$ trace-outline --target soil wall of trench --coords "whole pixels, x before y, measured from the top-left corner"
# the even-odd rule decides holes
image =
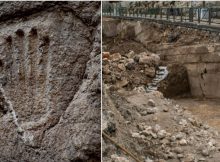
[[[112,19],[108,18],[104,18],[103,23],[103,37],[120,37],[123,39],[132,39],[144,45],[146,49],[159,55],[161,59],[161,64],[165,64],[170,66],[178,64],[186,69],[190,90],[192,96],[195,97],[216,98],[220,98],[220,91],[216,91],[220,88],[220,52],[219,33],[183,27],[156,23],[155,22],[124,20]],[[179,74],[181,68],[177,70]],[[177,85],[180,87],[182,85]],[[181,82],[178,84],[182,84]]]

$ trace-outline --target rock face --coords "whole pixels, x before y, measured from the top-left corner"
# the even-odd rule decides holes
[[[100,55],[100,18],[99,14],[100,2],[2,2],[1,6],[0,21],[0,67],[1,73],[0,80],[2,85],[1,94],[2,101],[0,114],[0,140],[2,141],[0,145],[0,161],[4,162],[9,161],[43,161],[96,161],[100,160]]]

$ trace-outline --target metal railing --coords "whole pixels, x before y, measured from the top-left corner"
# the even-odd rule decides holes
[[[218,27],[220,27],[220,8],[146,8],[137,8],[131,9],[123,7],[104,7],[102,12],[103,16],[112,17],[124,18],[135,19],[146,19],[159,20],[163,20],[171,22],[189,23],[205,25],[212,25]]]

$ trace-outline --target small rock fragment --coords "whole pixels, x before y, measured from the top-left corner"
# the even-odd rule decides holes
[[[152,129],[154,133],[158,133],[159,132],[161,128],[160,125],[156,124],[153,128],[154,129]]]
[[[175,137],[177,138],[175,139],[182,140],[180,139],[184,138],[185,134],[181,132],[179,132]]]
[[[187,141],[185,139],[181,139],[179,142],[179,144],[183,146],[186,145],[187,145]]]
[[[155,123],[158,119],[155,115],[152,120],[153,120]]]
[[[187,125],[187,121],[185,119],[181,119],[179,123],[181,125],[186,126]]]
[[[179,158],[183,158],[185,156],[182,154],[177,154],[178,159]]]
[[[147,162],[154,162],[154,161],[148,158],[144,161]]]
[[[132,133],[132,137],[135,138],[140,138],[140,134],[138,133]]]
[[[146,110],[148,114],[155,114],[157,110],[156,108],[149,108]]]
[[[124,65],[125,64],[120,63],[122,64],[118,64],[118,68],[122,71],[125,71],[126,69]]]
[[[205,158],[202,158],[198,159],[198,161],[206,161],[206,159]]]
[[[103,58],[110,59],[110,52],[103,52],[102,55]]]
[[[183,151],[181,147],[176,147],[176,149],[175,147],[173,151],[178,154],[184,153],[183,152]]]
[[[120,53],[115,53],[111,55],[111,60],[113,61],[117,61],[121,59],[121,57]]]
[[[168,112],[169,110],[169,108],[168,107],[164,107],[163,110],[164,112]]]
[[[194,162],[195,158],[196,157],[192,154],[187,154],[185,158],[182,160],[185,162]]]
[[[114,154],[115,155],[111,155],[111,160],[112,158],[113,162],[129,162],[129,160],[127,158],[123,157],[119,157],[118,155]]]
[[[158,137],[158,138],[162,139],[166,137],[166,131],[164,130],[160,130],[157,135]]]
[[[203,149],[202,151],[202,155],[205,156],[209,156],[209,150],[207,149]]]
[[[173,152],[169,152],[167,156],[169,159],[174,159],[175,158],[175,154]]]
[[[128,58],[132,58],[135,54],[134,51],[131,50],[127,55]]]
[[[155,107],[156,105],[154,101],[155,100],[149,99],[148,101],[148,105],[152,107]]]

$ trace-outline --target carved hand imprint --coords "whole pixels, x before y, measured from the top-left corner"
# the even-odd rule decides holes
[[[11,102],[18,118],[18,122],[24,131],[33,131],[44,130],[55,125],[73,98],[79,87],[83,79],[87,61],[89,60],[89,55],[91,48],[91,44],[88,38],[90,35],[88,28],[70,12],[60,12],[55,15],[56,20],[50,24],[48,32],[44,32],[47,28],[40,29],[40,25],[35,27],[14,28],[6,36],[4,35],[1,41],[0,47],[1,59],[0,63],[1,71],[1,81],[7,97]]]

